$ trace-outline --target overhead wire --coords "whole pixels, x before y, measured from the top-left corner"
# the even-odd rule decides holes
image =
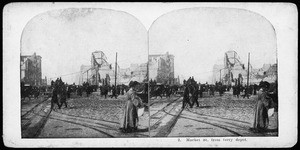
[[[77,72],[75,72],[71,73],[58,76],[54,77],[50,77],[50,79],[59,78],[60,77],[67,76],[79,73],[81,73],[81,71]]]

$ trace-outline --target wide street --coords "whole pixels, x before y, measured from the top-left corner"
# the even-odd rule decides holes
[[[68,99],[68,109],[63,106],[59,110],[57,106],[51,111],[50,106],[50,99],[44,98],[25,100],[22,103],[22,137],[56,138],[77,137],[101,138],[142,137],[149,137],[148,127],[149,125],[149,114],[147,110],[143,114],[139,114],[139,131],[131,133],[124,133],[119,130],[119,123],[123,115],[125,100],[123,95],[118,96],[118,99],[108,97],[107,99],[100,97],[99,92],[95,92],[87,98],[85,94],[82,97],[72,94],[70,99]],[[152,97],[150,101],[150,113],[151,117],[150,124],[151,128],[150,137],[206,137],[239,136],[275,136],[279,133],[275,130],[277,127],[277,111],[270,119],[269,132],[263,133],[255,133],[249,130],[252,126],[254,119],[254,109],[256,96],[251,96],[250,99],[233,97],[231,93],[226,93],[221,97],[217,94],[211,97],[204,94],[204,98],[198,98],[200,107],[186,108],[182,111],[182,97],[174,95],[169,98]]]

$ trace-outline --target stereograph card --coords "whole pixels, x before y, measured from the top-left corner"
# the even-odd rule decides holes
[[[10,147],[292,147],[296,144],[298,128],[297,123],[297,96],[298,92],[297,79],[297,50],[298,14],[297,7],[291,3],[75,3],[8,3],[3,10],[3,94],[3,137],[5,146]]]

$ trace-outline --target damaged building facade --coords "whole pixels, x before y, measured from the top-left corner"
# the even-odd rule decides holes
[[[21,55],[20,58],[20,81],[24,83],[29,85],[36,86],[46,85],[47,83],[47,79],[42,79],[42,64],[41,66],[42,57],[38,55],[37,56],[35,52],[33,55]]]
[[[106,57],[104,53],[101,51],[96,51],[92,53],[91,64],[92,65],[82,65],[80,69],[81,74],[80,75],[79,80],[79,84],[81,84],[85,82],[87,82],[92,85],[109,85],[111,86],[115,84],[119,85],[124,84],[124,85],[128,85],[130,81],[132,81],[145,82],[145,81],[147,77],[147,63],[136,64],[132,64],[127,68],[120,68],[118,64],[116,69],[116,65],[108,62]]]
[[[247,84],[248,72],[248,65],[241,62],[240,58],[235,51],[229,51],[225,53],[224,64],[215,64],[213,67],[213,75],[212,79],[213,83],[218,82],[222,82],[223,84],[230,85],[237,85],[235,84],[245,85]],[[263,64],[261,68],[253,68],[251,64],[249,64],[249,84],[259,84],[263,79],[263,81],[267,81],[271,83],[274,83],[277,79],[277,64]]]
[[[177,82],[178,82],[176,78],[175,80],[174,73],[174,55],[172,55],[167,52],[168,53],[156,55],[149,55],[149,80],[154,80],[158,83],[167,84],[174,84]]]

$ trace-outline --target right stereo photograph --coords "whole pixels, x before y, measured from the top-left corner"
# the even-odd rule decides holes
[[[270,22],[262,16],[256,13],[242,9],[201,7],[203,8],[190,8],[175,10],[161,16],[153,22],[148,32],[149,48],[149,82],[150,126],[152,137],[226,137],[241,136],[248,137],[271,136],[278,137],[278,107],[277,47],[275,30]]]

